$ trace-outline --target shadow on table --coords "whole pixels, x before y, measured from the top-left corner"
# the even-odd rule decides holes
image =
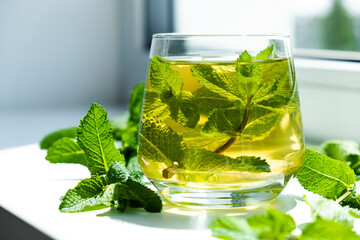
[[[252,210],[235,209],[233,210],[201,210],[182,207],[169,203],[165,203],[161,213],[149,213],[141,209],[128,209],[123,213],[119,214],[119,210],[112,209],[96,216],[103,217],[109,217],[116,220],[122,221],[145,226],[152,227],[172,229],[207,229],[209,222],[221,216],[250,216],[257,213],[263,212],[265,208],[259,208]],[[270,203],[265,205],[266,206],[286,212],[292,209],[297,205],[296,200],[300,197],[292,195],[281,195]]]

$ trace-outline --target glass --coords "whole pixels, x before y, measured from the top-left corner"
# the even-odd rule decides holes
[[[283,189],[289,180],[304,163],[304,142],[298,93],[295,76],[289,36],[283,35],[201,35],[155,34],[152,40],[149,67],[141,119],[138,155],[140,165],[149,180],[167,200],[178,204],[195,207],[212,209],[253,206],[274,199]]]

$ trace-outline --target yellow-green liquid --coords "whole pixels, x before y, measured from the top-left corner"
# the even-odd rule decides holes
[[[140,154],[139,159],[140,164],[145,174],[154,185],[161,191],[164,196],[174,202],[187,205],[203,205],[208,206],[207,202],[190,200],[196,198],[181,198],[178,194],[186,194],[198,191],[206,193],[213,192],[230,192],[233,199],[232,204],[236,206],[244,206],[242,198],[251,198],[261,201],[267,201],[279,194],[294,173],[302,166],[304,159],[304,144],[301,117],[297,91],[291,59],[278,59],[274,60],[268,60],[256,63],[261,69],[263,83],[273,81],[282,75],[287,74],[286,80],[281,89],[292,95],[290,102],[296,105],[280,115],[272,125],[269,131],[253,136],[252,140],[244,139],[240,135],[229,148],[219,154],[225,155],[234,158],[242,156],[255,156],[265,160],[270,167],[271,172],[251,172],[228,169],[221,171],[214,169],[189,170],[178,166],[175,158],[172,164],[154,161],[151,157]],[[168,126],[181,135],[187,148],[204,149],[214,152],[227,142],[232,137],[220,136],[205,136],[200,132],[203,125],[208,119],[210,113],[202,113],[198,122],[194,128],[187,127],[170,118],[161,119],[162,123]],[[251,63],[219,62],[200,62],[168,61],[169,66],[180,74],[184,82],[183,90],[192,93],[203,87],[193,75],[191,70],[192,66],[206,65],[211,66],[218,74],[225,74],[230,77],[236,73],[236,67],[242,65],[251,66]],[[151,116],[152,112],[143,110],[143,115]],[[216,208],[223,204],[221,201],[214,204]],[[147,89],[151,91],[151,85],[148,79]],[[277,105],[269,105],[275,109]],[[224,165],[230,163],[224,161]],[[173,197],[177,193],[179,197]],[[240,198],[240,205],[237,199]],[[250,115],[255,113],[250,111]]]

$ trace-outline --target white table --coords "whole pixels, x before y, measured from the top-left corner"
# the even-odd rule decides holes
[[[106,209],[82,213],[60,213],[58,209],[60,202],[60,197],[64,195],[68,189],[73,188],[79,180],[90,176],[88,170],[83,166],[71,164],[51,164],[44,159],[46,151],[40,150],[37,144],[34,144],[0,151],[0,206],[48,236],[57,239],[114,239],[126,239],[147,239],[167,240],[180,239],[212,239],[211,232],[207,226],[210,221],[220,216],[227,215],[247,215],[249,211],[236,210],[214,211],[196,210],[165,204],[162,213],[149,213],[141,209],[127,209],[123,214],[113,209]],[[293,216],[297,224],[310,221],[310,209],[302,200],[302,195],[306,192],[293,178],[281,195],[269,205],[286,212]]]

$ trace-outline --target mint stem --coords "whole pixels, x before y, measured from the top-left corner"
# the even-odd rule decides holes
[[[220,153],[222,153],[232,146],[238,139],[240,137],[232,137],[223,145],[217,149],[216,148],[215,152]],[[250,113],[250,110],[248,109],[246,109],[245,112],[243,119],[238,129],[237,130],[238,133],[242,133],[248,121]]]
[[[348,191],[346,192],[335,201],[336,203],[340,204],[340,202],[344,200],[346,198],[351,194],[351,191]]]

